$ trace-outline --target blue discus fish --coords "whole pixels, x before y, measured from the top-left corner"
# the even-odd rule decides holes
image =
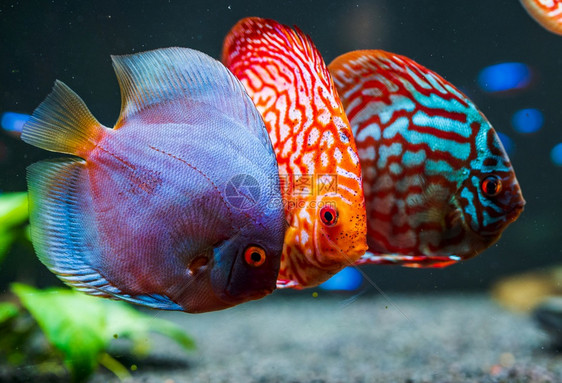
[[[28,167],[28,180],[33,244],[40,260],[64,282],[88,294],[120,299],[159,309],[203,312],[221,309],[264,296],[275,288],[284,238],[285,224],[280,192],[276,158],[261,116],[239,82],[222,64],[202,53],[187,48],[168,48],[127,56],[112,57],[122,95],[121,113],[113,129],[105,127],[94,118],[82,100],[62,82],[56,82],[53,91],[35,111],[23,128],[22,139],[29,144],[48,150],[72,155],[60,159],[43,161]]]

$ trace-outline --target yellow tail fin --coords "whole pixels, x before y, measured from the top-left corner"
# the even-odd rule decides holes
[[[37,108],[27,123],[23,126],[22,139],[29,144],[51,151],[70,154],[85,158],[103,136],[106,128],[95,119],[81,98],[62,82],[57,80],[51,93]]]

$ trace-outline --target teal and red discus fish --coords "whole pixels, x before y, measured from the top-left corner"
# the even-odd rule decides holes
[[[353,130],[363,171],[363,185],[367,209],[369,251],[358,263],[391,263],[414,267],[443,267],[477,255],[497,241],[505,228],[519,216],[525,203],[511,164],[493,127],[471,101],[447,81],[435,73],[405,57],[378,50],[367,50],[347,53],[335,59],[329,66]]]
[[[529,14],[542,26],[549,31],[562,36],[562,0],[519,0]]]
[[[364,198],[361,183],[361,169],[352,132],[327,67],[310,38],[303,33],[271,20],[258,18],[247,18],[238,22],[227,35],[223,49],[223,62],[240,79],[263,117],[275,150],[283,185],[282,190],[288,224],[280,269],[278,286],[300,288],[314,286],[323,282],[344,267],[357,261],[366,251],[366,224]]]
[[[112,57],[122,95],[121,113],[113,130],[105,127],[96,120],[81,99],[62,82],[56,82],[53,91],[35,111],[23,129],[22,139],[36,147],[73,156],[32,164],[28,170],[32,240],[40,260],[64,282],[88,294],[124,300],[158,309],[204,312],[221,309],[264,296],[275,288],[284,237],[285,223],[282,206],[275,202],[281,198],[276,159],[262,119],[240,82],[219,62],[199,52],[184,48],[168,48],[127,56]]]

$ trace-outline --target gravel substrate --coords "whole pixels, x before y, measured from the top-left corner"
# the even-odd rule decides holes
[[[170,341],[158,338],[152,358],[140,363],[133,375],[135,382],[195,383],[200,382],[288,382],[341,383],[378,382],[562,382],[562,356],[550,346],[548,337],[525,315],[511,313],[498,306],[485,295],[439,295],[391,296],[390,302],[379,296],[350,297],[321,293],[318,297],[281,294],[221,312],[196,315],[177,313],[155,313],[182,325],[197,340],[198,350],[187,356]],[[96,376],[94,382],[118,381],[104,373]]]
[[[405,383],[494,382],[562,382],[562,355],[551,346],[548,336],[538,329],[528,316],[507,311],[497,305],[486,295],[390,295],[390,301],[378,296],[356,296],[332,295],[321,292],[319,296],[276,293],[271,297],[220,312],[195,315],[172,312],[149,312],[157,317],[169,319],[185,328],[197,341],[198,349],[188,355],[169,339],[157,336],[152,338],[153,350],[150,357],[140,360],[121,355],[119,359],[127,366],[136,364],[136,370],[132,372],[133,382],[188,383],[206,382],[270,383],[320,383],[401,382]],[[32,366],[11,373],[0,365],[0,381],[28,381],[33,382],[60,381],[60,377],[34,376]],[[92,379],[93,383],[120,382],[115,376],[101,369]],[[119,352],[119,340],[114,351]]]

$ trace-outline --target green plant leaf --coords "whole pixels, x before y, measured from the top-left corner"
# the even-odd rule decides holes
[[[17,234],[15,230],[8,230],[4,231],[0,228],[0,262],[1,262],[10,249],[13,243],[17,237]]]
[[[131,307],[126,303],[95,298],[73,290],[57,288],[41,290],[22,284],[12,284],[12,290],[19,298],[24,306],[35,319],[48,340],[61,353],[74,381],[82,381],[89,377],[100,363],[112,371],[120,378],[127,378],[127,369],[105,352],[112,338],[121,337],[132,340],[134,348],[138,354],[147,354],[149,349],[148,332],[158,332],[173,339],[187,351],[195,348],[194,341],[178,326],[170,322],[144,314]]]
[[[22,284],[12,284],[12,290],[19,298],[24,306],[33,316],[51,344],[63,353],[65,365],[69,370],[74,381],[83,381],[96,369],[99,357],[108,344],[108,340],[105,336],[106,322],[104,306],[98,299],[66,289],[54,288],[42,291]]]
[[[187,351],[196,349],[195,341],[181,328],[173,323],[166,320],[155,318],[147,317],[144,319],[150,331],[156,332],[168,337],[174,340]]]
[[[6,231],[15,226],[23,224],[29,217],[27,192],[16,192],[14,193],[8,193],[0,194],[0,231]]]
[[[16,316],[19,312],[19,311],[18,307],[14,304],[7,302],[0,302],[0,324]]]
[[[191,350],[195,349],[195,341],[178,326],[166,320],[161,319],[149,316],[140,312],[123,302],[109,301],[106,302],[108,316],[107,337],[118,337],[131,339],[135,343],[134,347],[137,353],[143,354],[148,351],[149,346],[147,342],[148,332],[155,332],[167,336],[175,341],[186,350]]]
[[[118,361],[112,357],[107,353],[102,353],[99,359],[99,363],[107,369],[112,372],[122,381],[126,380],[131,378],[131,375],[125,366],[124,366]]]
[[[29,224],[25,226],[24,231],[24,238],[31,242],[31,227]]]
[[[0,262],[2,260],[9,250],[14,242],[18,237],[18,230],[17,226],[24,224],[28,219],[28,200],[26,192],[19,192],[15,193],[10,193],[0,194]]]

